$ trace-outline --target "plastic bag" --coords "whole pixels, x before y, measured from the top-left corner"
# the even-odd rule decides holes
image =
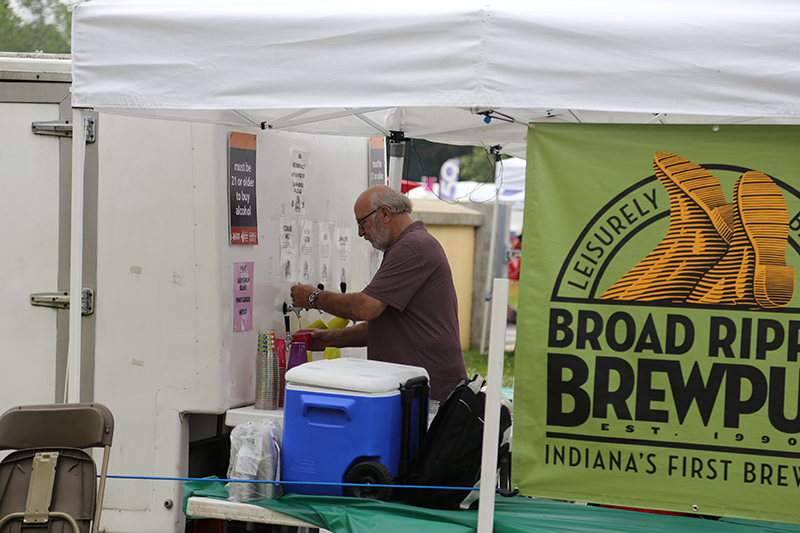
[[[271,419],[265,418],[256,422],[252,421],[235,426],[230,435],[231,451],[228,473],[228,479],[264,480],[280,481],[280,443],[281,433],[276,422]],[[282,495],[281,485],[271,483],[242,483],[230,482],[226,485],[230,501],[244,502],[267,498],[276,498]]]

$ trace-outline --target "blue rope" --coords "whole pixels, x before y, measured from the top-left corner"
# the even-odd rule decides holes
[[[174,477],[138,476],[107,475],[107,479],[124,479],[145,480],[168,481],[196,481],[209,482],[242,483],[281,484],[304,485],[333,486],[373,487],[378,488],[386,487],[389,488],[402,488],[425,489],[474,491],[480,490],[479,487],[460,487],[438,486],[403,485],[389,484],[362,484],[356,483],[322,482],[297,481],[281,480],[283,481],[268,480],[234,479],[206,478]],[[501,489],[494,489],[498,491]]]

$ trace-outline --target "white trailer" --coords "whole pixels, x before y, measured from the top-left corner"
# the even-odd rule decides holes
[[[229,457],[220,455],[227,434],[220,417],[229,409],[253,403],[258,330],[274,329],[280,337],[284,331],[283,303],[289,301],[290,280],[285,276],[281,221],[294,221],[295,255],[300,247],[300,222],[312,221],[315,241],[320,223],[349,232],[350,250],[333,251],[332,265],[338,272],[346,268],[349,291],[362,289],[374,268],[370,246],[358,237],[352,210],[353,199],[368,186],[369,140],[364,138],[308,135],[193,122],[172,121],[90,113],[95,131],[87,144],[83,228],[85,307],[82,319],[80,400],[105,403],[115,415],[116,429],[111,458],[111,475],[143,477],[108,481],[101,531],[130,533],[184,531],[181,481],[157,479],[213,474],[214,463],[225,465]],[[71,151],[70,62],[67,57],[4,55],[0,57],[0,295],[0,349],[4,370],[0,375],[0,409],[20,404],[60,402],[66,398],[68,318],[70,255],[70,167]],[[230,245],[228,185],[228,137],[234,131],[257,136],[256,183],[258,245]],[[253,262],[252,330],[234,331],[234,263]],[[293,211],[292,160],[299,152],[307,156],[303,214]],[[304,325],[320,317],[316,311],[301,313]],[[292,330],[298,327],[297,317],[290,313]]]

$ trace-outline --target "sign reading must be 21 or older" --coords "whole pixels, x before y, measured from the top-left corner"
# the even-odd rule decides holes
[[[368,173],[369,179],[368,186],[383,185],[387,185],[387,171],[386,158],[385,137],[371,137],[369,143],[369,166]]]
[[[230,245],[253,245],[258,244],[257,211],[256,206],[256,135],[231,132],[229,137],[228,156],[228,181],[229,201]]]

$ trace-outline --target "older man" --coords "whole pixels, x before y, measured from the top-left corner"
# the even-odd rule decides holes
[[[430,377],[432,399],[443,402],[460,380],[467,376],[460,344],[456,294],[448,261],[440,244],[426,229],[421,221],[413,222],[409,215],[413,206],[408,198],[387,186],[375,186],[364,191],[354,203],[354,212],[360,235],[384,254],[381,266],[367,287],[362,292],[342,294],[317,289],[313,286],[298,284],[291,288],[292,305],[296,307],[320,309],[334,315],[360,322],[354,326],[337,330],[310,330],[313,350],[322,350],[327,347],[367,346],[369,359],[419,366],[427,370]]]

